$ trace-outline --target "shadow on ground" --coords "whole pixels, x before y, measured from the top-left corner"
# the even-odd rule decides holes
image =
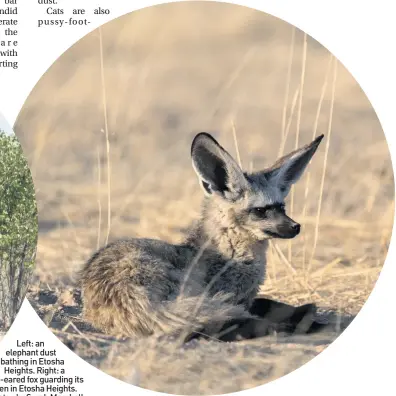
[[[282,375],[295,369],[313,358],[330,344],[347,328],[354,318],[354,315],[343,315],[331,310],[319,311],[320,317],[329,323],[325,331],[316,334],[304,335],[293,335],[277,334],[254,339],[231,342],[223,342],[211,339],[193,339],[185,343],[176,337],[162,335],[149,337],[144,339],[121,339],[104,334],[91,326],[82,317],[81,291],[77,288],[68,287],[62,290],[46,290],[38,288],[30,290],[30,302],[41,318],[69,349],[76,351],[84,360],[125,381],[144,387],[154,388],[150,379],[159,369],[159,362],[163,363],[160,369],[161,374],[156,380],[154,390],[179,393],[182,388],[184,393],[193,393],[202,383],[201,376],[206,375],[207,381],[215,379],[215,375],[205,371],[207,366],[218,367],[212,364],[214,358],[225,371],[237,372],[240,380],[233,385],[222,386],[222,391],[236,391],[268,382],[278,376],[279,370],[283,370]],[[112,373],[112,366],[121,368]],[[175,377],[175,371],[180,373],[179,377]],[[280,363],[285,356],[284,366]]]

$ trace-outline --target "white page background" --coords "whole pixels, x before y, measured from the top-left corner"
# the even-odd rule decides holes
[[[0,130],[5,132],[8,134],[13,134],[13,132],[12,128],[8,122],[0,112]],[[1,80],[1,76],[0,78]]]
[[[240,0],[228,2],[249,6],[277,16],[305,31],[330,50],[346,67],[360,84],[376,111],[386,135],[393,160],[395,155],[396,114],[396,61],[394,57],[396,30],[392,1],[287,0]],[[395,316],[396,286],[395,243],[392,242],[385,265],[374,290],[364,307],[349,328],[329,347],[310,362],[294,372],[269,384],[244,392],[244,394],[295,395],[396,395],[396,338],[393,333],[396,326]],[[159,3],[155,1],[97,0],[59,0],[59,6],[66,8],[94,8],[99,6],[112,9],[110,15],[90,18],[92,22],[88,27],[36,28],[37,19],[43,15],[43,6],[39,6],[36,0],[18,0],[19,14],[18,38],[19,70],[0,70],[0,112],[12,126],[26,98],[36,83],[51,64],[77,40],[103,23],[134,10]],[[48,349],[57,348],[58,359],[64,359],[68,375],[83,376],[86,382],[77,389],[85,395],[108,395],[147,394],[152,392],[128,385],[101,372],[81,359],[60,342],[47,328],[26,300],[11,329],[0,344],[0,356],[4,356],[4,351],[15,345],[17,340],[45,341]],[[232,377],[223,379],[232,382]]]

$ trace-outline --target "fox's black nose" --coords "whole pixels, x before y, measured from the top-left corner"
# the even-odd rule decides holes
[[[300,224],[296,223],[294,223],[291,227],[294,232],[296,232],[297,235],[299,233],[301,228]]]

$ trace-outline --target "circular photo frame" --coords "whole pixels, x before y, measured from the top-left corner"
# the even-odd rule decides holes
[[[384,263],[390,241],[394,210],[394,177],[387,142],[375,112],[361,88],[344,66],[326,49],[306,33],[273,16],[241,6],[211,2],[180,2],[160,5],[132,12],[109,22],[85,36],[59,57],[42,77],[23,105],[15,126],[31,168],[37,192],[39,232],[36,268],[27,297],[41,318],[60,340],[86,361],[116,378],[147,389],[176,394],[214,394],[234,392],[267,383],[302,366],[330,345],[354,319],[372,291]]]

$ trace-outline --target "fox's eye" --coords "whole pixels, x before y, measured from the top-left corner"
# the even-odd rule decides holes
[[[257,208],[253,208],[251,212],[257,216],[261,217],[265,217],[267,210],[266,208],[260,207],[255,207]]]

